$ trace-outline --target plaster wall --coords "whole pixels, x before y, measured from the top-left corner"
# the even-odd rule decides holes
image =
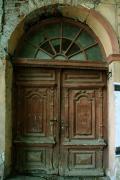
[[[103,3],[102,3],[95,9],[107,19],[114,29],[115,31],[117,27],[116,11],[117,7],[117,6],[115,2],[113,1],[103,1]]]
[[[112,77],[109,79],[108,84],[108,111],[109,109],[108,118],[108,130],[109,128],[108,135],[108,139],[109,153],[109,168],[107,173],[111,179],[112,180],[120,180],[120,158],[119,156],[115,156],[115,105],[114,86],[114,82],[119,83],[120,83],[120,61],[113,61],[109,66],[109,71],[112,72]],[[111,127],[112,125],[112,129]]]
[[[5,121],[4,123],[5,115],[5,77],[4,79],[5,75],[5,71],[3,66],[1,64],[0,71],[0,153],[4,152],[5,150]]]
[[[8,49],[8,44],[10,44],[9,51],[13,54],[18,41],[21,36],[23,32],[23,25],[25,16],[34,10],[41,7],[58,2],[58,0],[47,1],[47,0],[41,1],[43,0],[10,0],[8,1],[0,2],[0,6],[2,10],[0,12],[0,53],[0,152],[5,152],[5,171],[8,175],[11,168],[11,146],[12,148],[11,139],[12,136],[11,131],[12,123],[11,125],[12,114],[11,107],[12,77],[12,66],[8,63],[2,62],[8,54],[4,50],[4,48]],[[109,46],[109,38],[104,31],[101,32],[99,28],[99,24],[96,20],[92,21],[91,15],[91,10],[88,8],[93,8],[93,3],[84,3],[79,0],[69,1],[71,0],[59,0],[59,3],[65,5],[62,10],[63,15],[69,17],[73,17],[78,20],[82,21],[86,21],[86,23],[91,24],[91,28],[96,32],[103,42],[105,48],[108,56],[112,50]],[[114,110],[113,106],[114,102],[113,91],[113,82],[120,82],[120,62],[114,63],[116,62],[110,64],[110,71],[112,68],[113,74],[108,83],[108,90],[109,96],[108,100],[109,108],[109,113],[108,117],[109,121],[108,127],[109,131],[109,145],[108,143],[110,149],[109,154],[109,165],[108,174],[112,177],[116,178],[118,173],[116,169],[118,169],[119,165],[119,159],[114,157],[114,138],[115,134],[114,129]],[[102,0],[100,4],[94,9],[104,16],[111,25],[115,32],[119,40],[120,36],[120,4],[119,0],[118,1],[110,0]],[[78,8],[81,4],[89,9],[87,11],[80,15]],[[66,6],[67,4],[73,6]],[[15,29],[17,32],[13,33]],[[20,22],[20,26],[18,25]],[[96,23],[96,28],[95,26]],[[118,180],[120,179],[115,179]]]

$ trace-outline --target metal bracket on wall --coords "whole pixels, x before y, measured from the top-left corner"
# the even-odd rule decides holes
[[[107,79],[109,80],[112,76],[112,71],[109,71],[107,74]]]
[[[6,60],[8,60],[12,65],[13,63],[14,56],[8,52],[7,48],[4,48],[4,50],[6,54]]]

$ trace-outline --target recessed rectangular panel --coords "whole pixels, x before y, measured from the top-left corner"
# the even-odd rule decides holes
[[[92,111],[91,113],[92,107],[90,106],[92,106],[91,102],[88,98],[88,97],[81,96],[81,97],[74,99],[74,116],[75,114],[74,122],[75,122],[74,124],[75,128],[74,126],[75,135],[91,135],[92,133]]]
[[[41,82],[46,81],[55,81],[55,71],[53,70],[46,70],[39,68],[24,68],[16,70],[18,71],[17,74],[17,78],[16,76],[17,81],[43,81]]]
[[[42,173],[46,174],[50,172],[50,171],[54,171],[53,164],[53,153],[51,148],[44,147],[40,148],[34,147],[25,148],[26,147],[17,149],[16,156],[16,169],[19,173],[20,172],[40,173],[38,174]]]
[[[23,111],[24,115],[24,133],[43,133],[45,136],[45,128],[47,121],[47,103],[50,103],[48,102],[47,91],[48,91],[47,88],[25,88],[24,95],[24,107]]]
[[[87,90],[81,90],[71,89],[67,91],[69,91],[68,100],[69,98],[68,102],[69,112],[68,110],[69,116],[68,114],[69,120],[69,137],[70,139],[87,138],[95,138],[95,118],[96,114],[95,109],[95,92],[94,90],[90,90],[86,89]]]
[[[25,151],[25,162],[28,163],[35,163],[33,162],[41,164],[44,168],[45,164],[45,162],[46,150],[44,149],[40,149],[38,150],[32,150],[34,151],[30,150],[31,151],[27,150],[29,151]]]
[[[103,164],[102,163],[102,157],[103,153],[100,149],[92,148],[88,146],[80,148],[76,146],[77,147],[73,146],[75,147],[69,147],[65,148],[63,156],[61,160],[60,167],[60,173],[65,175],[68,176],[77,176],[82,177],[99,176],[103,176],[104,172],[104,170],[102,168]]]
[[[50,88],[46,88],[26,87],[20,87],[18,90],[18,99],[17,111],[18,115],[16,125],[17,126],[16,128],[18,136],[23,136],[23,137],[27,136],[36,137],[34,136],[44,137],[48,138],[53,136],[53,133],[51,127],[50,120],[55,118],[56,116],[56,111],[57,103],[56,99],[57,95],[56,92],[57,92],[56,88],[52,87]]]
[[[69,154],[69,165],[70,167],[68,168],[73,169],[89,168],[95,168],[95,151],[81,151],[80,149],[78,150],[70,149]]]
[[[80,83],[86,83],[93,82],[91,83],[96,82],[101,82],[103,81],[102,72],[94,71],[86,70],[88,71],[84,70],[75,71],[71,71],[67,70],[69,71],[65,71],[63,77],[63,84],[71,84],[72,82],[73,86],[75,83],[76,85]]]

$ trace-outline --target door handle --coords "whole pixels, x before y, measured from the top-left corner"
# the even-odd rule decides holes
[[[52,124],[56,122],[57,122],[59,121],[55,118],[56,119],[51,119],[50,122]]]
[[[58,121],[56,118],[55,119],[51,119],[50,122],[50,126],[54,126],[54,123],[55,125]]]
[[[61,124],[61,129],[64,130],[64,129],[69,127],[67,123],[66,125],[62,119]]]

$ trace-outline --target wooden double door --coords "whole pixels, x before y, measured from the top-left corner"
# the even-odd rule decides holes
[[[64,176],[100,176],[104,175],[103,164],[103,160],[105,141],[105,135],[104,131],[106,123],[106,72],[99,70],[72,69],[38,68],[18,67],[20,68],[15,68],[14,91],[14,117],[13,136],[14,158],[14,169],[21,173],[53,174]]]

